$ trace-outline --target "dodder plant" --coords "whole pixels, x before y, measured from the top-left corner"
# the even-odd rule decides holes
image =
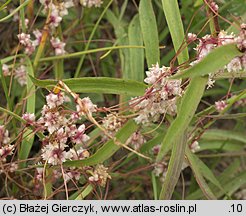
[[[0,147],[1,197],[6,198],[33,199],[82,199],[86,198],[156,199],[196,199],[245,198],[246,171],[241,164],[245,155],[245,100],[246,40],[246,26],[241,17],[227,17],[214,1],[197,1],[195,5],[190,1],[186,4],[181,2],[180,9],[177,1],[159,1],[141,0],[138,5],[126,0],[122,3],[111,1],[43,1],[38,2],[30,1],[21,1],[18,7],[8,1],[0,7],[1,13],[0,21],[3,25],[1,31],[6,32],[10,23],[17,28],[12,30],[14,46],[9,42],[0,44],[6,52],[1,53],[0,70],[3,98],[1,105]],[[181,20],[180,10],[189,17],[190,12],[196,11],[189,24]],[[159,34],[157,28],[163,28],[163,10],[166,19],[164,31]],[[145,57],[149,69],[144,75],[144,63]],[[227,30],[220,30],[226,23],[231,26]],[[231,5],[241,5],[231,0]],[[204,22],[198,22],[203,15]],[[186,34],[183,25],[188,29]],[[159,45],[165,42],[165,47]]]

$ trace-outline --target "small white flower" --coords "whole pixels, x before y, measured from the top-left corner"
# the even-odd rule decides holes
[[[218,36],[219,40],[222,45],[233,43],[235,42],[235,37],[234,33],[232,33],[229,35],[228,36],[227,32],[223,31],[221,31]]]
[[[27,76],[26,67],[23,65],[21,65],[21,66],[15,69],[15,79],[17,79],[17,80],[21,86],[23,86],[27,84]]]
[[[49,144],[42,148],[42,155],[43,160],[48,161],[46,162],[53,165],[57,165],[62,163],[72,158],[72,154],[69,152],[64,151],[64,148],[61,146],[56,145],[58,144]]]
[[[64,102],[64,97],[63,93],[61,93],[55,94],[51,92],[50,94],[46,96],[46,100],[47,104],[51,109],[59,106],[63,104]]]
[[[51,4],[51,9],[50,22],[49,24],[51,28],[55,28],[58,27],[58,26],[62,20],[62,18],[59,14],[59,10],[58,10],[57,6],[56,6],[53,4]]]
[[[10,76],[11,74],[10,73],[9,66],[6,64],[2,64],[2,71],[4,76]]]
[[[191,42],[195,41],[197,39],[197,35],[193,33],[188,33],[188,41]]]
[[[131,146],[136,150],[138,150],[146,141],[143,135],[138,131],[136,132],[135,132],[130,136],[132,137],[129,137],[126,143],[130,143]]]
[[[215,102],[215,107],[218,112],[220,112],[224,110],[226,108],[227,104],[226,102],[222,100],[223,101],[219,101]]]
[[[89,97],[84,97],[86,98],[81,99],[82,107],[81,107],[78,105],[76,106],[77,112],[83,115],[87,113],[92,113],[96,111],[97,106],[93,104]]]
[[[65,49],[64,49],[66,44],[63,42],[61,42],[59,38],[57,38],[51,37],[53,38],[49,41],[51,42],[52,46],[55,50],[55,54],[58,55],[62,55],[66,53]]]
[[[16,171],[18,168],[18,164],[13,162],[10,164],[9,172],[10,171],[12,173]]]
[[[30,38],[30,34],[20,33],[22,34],[18,34],[17,36],[19,40],[20,44],[24,45],[25,46],[29,45],[31,42]]]
[[[35,122],[35,117],[34,113],[26,113],[22,115],[22,118],[27,121],[28,124],[31,124]]]
[[[194,141],[190,146],[190,148],[193,153],[197,152],[200,148],[198,141]]]
[[[83,123],[82,126],[81,124],[77,130],[76,130],[74,135],[71,137],[73,142],[77,143],[75,144],[80,144],[85,142],[89,140],[89,135],[88,137],[85,133],[84,135],[85,130],[85,126]]]
[[[59,3],[58,7],[59,13],[60,16],[62,17],[66,15],[68,15],[68,8],[70,8],[74,6],[74,4],[72,0],[69,0]]]
[[[238,57],[237,57],[233,59],[232,60],[229,64],[228,63],[226,67],[228,71],[229,72],[237,72],[241,70],[242,70],[241,59]]]
[[[38,46],[40,44],[42,36],[42,32],[41,32],[37,29],[33,31],[33,33],[36,39],[34,40],[32,44],[33,44],[34,47]]]
[[[219,7],[218,6],[215,2],[212,2],[211,1],[210,6],[214,12],[218,12]]]
[[[207,89],[212,88],[214,86],[215,80],[213,79],[213,75],[211,74],[209,74],[209,76],[207,84]]]

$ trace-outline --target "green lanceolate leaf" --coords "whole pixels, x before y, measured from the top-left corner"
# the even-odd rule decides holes
[[[116,144],[115,144],[113,140],[110,140],[104,144],[97,152],[90,157],[86,159],[82,160],[68,161],[64,163],[64,166],[70,166],[75,167],[88,166],[95,165],[103,162],[111,157],[115,152],[121,148],[122,147]],[[116,135],[116,139],[120,141],[121,143],[125,143],[127,140],[138,127],[134,121],[135,120],[129,120],[123,127]]]
[[[35,103],[36,99],[35,86],[32,81],[30,77],[35,75],[34,74],[34,73],[31,61],[30,60],[27,56],[26,59],[26,64],[27,72],[29,76],[27,79],[27,97],[26,112],[29,113],[34,113],[35,115]],[[27,129],[23,135],[23,141],[22,141],[20,150],[19,157],[20,160],[24,160],[27,159],[34,141],[34,135],[32,130],[31,129]],[[24,167],[25,165],[24,161],[23,163],[20,163],[20,167]]]
[[[168,167],[168,174],[169,178],[166,178],[163,185],[161,194],[160,195],[160,199],[171,199],[171,193],[174,189],[174,182],[172,178],[174,176],[176,181],[175,183],[176,185],[181,169],[181,167],[184,156],[184,150],[187,143],[182,140],[185,136],[185,132],[188,128],[191,121],[194,115],[198,105],[203,95],[207,80],[208,79],[199,77],[191,80],[191,81],[183,97],[181,102],[180,109],[176,118],[168,129],[166,134],[162,142],[160,151],[157,156],[157,162],[160,162],[164,157],[167,152],[172,149],[171,159],[170,164],[170,170]],[[170,188],[173,190],[165,191],[168,188]]]
[[[140,1],[139,10],[139,14],[141,29],[143,37],[143,39],[145,47],[146,57],[148,65],[149,68],[153,64],[155,64],[160,62],[159,41],[158,35],[158,31],[156,22],[156,18],[153,10],[152,1],[148,0],[142,0]]]
[[[124,94],[122,95],[136,96],[143,95],[146,88],[146,85],[140,82],[135,81],[131,80],[127,80],[114,78],[100,77],[91,77],[87,78],[80,78],[64,79],[63,82],[73,91],[79,93],[92,93],[113,94],[120,94],[118,95]],[[33,77],[31,77],[32,80],[35,85],[41,87],[50,89],[54,87],[57,83],[59,81],[53,80],[40,80]]]
[[[158,162],[162,160],[164,156],[172,147],[181,134],[187,129],[194,115],[198,105],[203,95],[207,81],[207,78],[204,78],[198,77],[193,79],[192,79],[182,99],[180,107],[180,110],[177,116],[168,129],[163,141],[162,142],[160,151],[157,157]]]
[[[174,75],[172,78],[174,79],[181,78],[190,78],[209,74],[210,73],[214,73],[230,62],[234,57],[244,55],[237,48],[235,44],[229,44],[216,48],[212,51],[205,57],[199,62],[190,68]]]
[[[185,40],[183,24],[182,25],[181,15],[179,10],[178,1],[176,0],[171,1],[169,0],[162,0],[163,9],[171,35],[173,44],[175,50],[178,55],[178,60],[179,64],[181,64],[185,62],[189,59],[187,46],[186,48],[185,46],[184,49],[179,53],[177,53],[181,46]]]
[[[164,183],[162,187],[160,195],[160,199],[170,200],[172,196],[174,190],[179,178],[182,167],[183,162],[183,158],[182,155],[184,155],[186,145],[185,145],[187,140],[185,136],[185,133],[181,133],[183,134],[180,134],[178,139],[176,139],[176,143],[174,143],[172,150],[172,152],[168,167],[167,173],[165,178]]]
[[[218,129],[210,129],[212,130],[207,130],[202,136],[201,138],[207,140],[216,140],[227,141],[232,140],[241,142],[245,144],[246,144],[246,135],[242,133],[233,131],[222,130]]]
[[[130,54],[130,69],[127,75],[127,78],[142,82],[144,78],[144,50],[140,49],[131,49],[129,50]],[[139,19],[139,15],[136,15],[132,20],[129,26],[128,32],[129,42],[130,45],[136,45],[141,46],[143,45],[143,41],[141,33],[140,23]]]
[[[202,173],[199,166],[197,164],[197,159],[193,153],[191,152],[189,148],[186,148],[186,155],[192,170],[193,170],[196,180],[198,184],[203,192],[203,193],[207,199],[216,199],[216,197],[211,190],[206,182]]]
[[[216,177],[214,176],[213,172],[209,169],[205,163],[194,154],[193,157],[192,155],[194,162],[195,160],[195,167],[196,165],[198,170],[199,169],[201,173],[204,177],[204,178],[208,180],[216,186],[221,190],[223,190],[223,189],[220,183]]]

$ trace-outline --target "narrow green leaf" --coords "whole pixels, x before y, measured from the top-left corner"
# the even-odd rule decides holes
[[[225,195],[226,197],[230,196],[246,183],[246,172],[241,172],[241,173],[228,179],[228,177],[225,178],[225,177],[221,175],[219,178],[220,181],[223,182],[223,179],[227,181],[223,183],[223,188],[226,193],[226,194],[222,191],[215,188],[214,189],[212,184],[211,187],[209,183],[210,188],[213,188],[215,192],[217,199],[218,199]],[[203,195],[200,190],[198,190],[188,196],[187,197],[186,199],[192,200],[197,199],[203,199]]]
[[[157,157],[157,161],[161,161],[166,153],[169,151],[181,134],[183,134],[188,127],[194,115],[198,105],[203,95],[204,90],[207,82],[207,78],[198,77],[191,80],[185,93],[182,98],[181,104],[180,106],[180,110],[176,118],[168,129],[163,141],[162,142],[160,151]]]
[[[152,4],[152,1],[148,0],[142,0],[140,1],[139,10],[139,15],[141,28],[145,47],[146,57],[148,65],[149,68],[153,64],[160,63],[160,57],[159,44],[158,31],[156,22],[156,18],[154,12]]]
[[[245,145],[244,143],[228,140],[229,141],[217,140],[206,140],[201,139],[199,142],[200,147],[199,151],[210,150],[218,150],[228,152],[238,152],[243,151]]]
[[[160,199],[170,199],[171,195],[177,182],[177,178],[178,178],[181,171],[182,162],[184,157],[184,150],[187,143],[182,140],[185,136],[185,131],[187,130],[190,123],[194,115],[198,105],[203,95],[206,83],[206,78],[201,78],[200,77],[192,79],[184,95],[181,102],[180,109],[176,118],[168,129],[166,134],[162,142],[160,151],[157,156],[157,162],[161,161],[167,152],[172,148],[171,160],[168,169],[168,174],[169,178],[165,178],[165,179],[160,196]],[[172,179],[173,176],[175,176],[175,180]]]
[[[198,167],[196,168],[199,169],[201,173],[204,177],[204,178],[208,180],[216,186],[221,190],[223,190],[223,189],[220,183],[216,177],[214,176],[213,172],[209,169],[205,163],[194,154],[193,157],[192,155],[194,161],[197,162],[194,164]]]
[[[0,6],[0,11],[4,9],[5,7],[6,9],[6,6],[13,0],[9,0],[7,1]]]
[[[176,52],[177,53],[183,43],[185,46],[185,41],[184,30],[179,9],[178,2],[177,0],[169,1],[171,0],[162,0],[162,3],[164,12],[171,35],[174,48]],[[178,54],[178,60],[179,64],[181,64],[187,61],[188,61],[189,57],[188,55],[188,51],[187,47],[184,47],[182,51],[179,53]]]
[[[174,191],[175,187],[177,183],[178,182],[182,167],[183,162],[183,158],[185,158],[181,156],[184,155],[186,145],[185,145],[187,140],[185,136],[184,138],[184,133],[183,133],[179,135],[179,137],[174,144],[172,150],[171,158],[170,158],[167,172],[161,191],[159,199],[160,198],[161,199],[170,200]]]
[[[145,91],[146,87],[146,85],[140,82],[135,81],[131,80],[127,80],[114,78],[100,77],[91,77],[87,78],[80,78],[64,79],[63,82],[67,84],[70,89],[75,92],[82,93],[93,93],[114,94],[119,94],[135,96],[143,95]],[[33,82],[36,86],[42,87],[50,89],[56,85],[58,81],[54,80],[39,80],[35,78],[31,77],[31,78]]]
[[[217,71],[230,62],[234,57],[243,55],[244,54],[240,52],[235,45],[236,44],[226,44],[228,45],[221,46],[213,50],[205,57],[199,62],[193,66],[188,69],[176,74],[171,78],[175,79],[182,78],[186,78],[191,77],[189,78],[205,75],[211,73],[213,73]]]
[[[202,173],[199,167],[198,165],[197,167],[197,161],[195,155],[191,152],[189,148],[186,148],[186,155],[190,165],[193,171],[197,182],[205,196],[206,197],[209,199],[211,199],[215,200],[216,198],[216,197],[211,190],[206,182]]]
[[[97,152],[90,157],[86,159],[82,160],[68,161],[62,164],[65,166],[75,167],[88,166],[95,165],[103,162],[111,157],[115,152],[121,148],[122,147],[116,144],[115,144],[113,140],[110,140],[102,146]],[[118,139],[121,143],[125,143],[126,141],[138,127],[134,121],[135,120],[129,120],[116,135],[117,141]]]
[[[28,75],[29,75],[27,79],[27,97],[26,112],[29,113],[34,113],[35,115],[35,103],[36,99],[35,86],[32,82],[31,78],[29,77],[34,76],[34,73],[31,61],[30,60],[27,56],[26,58],[26,66]],[[22,160],[23,160],[27,159],[34,141],[34,135],[32,130],[28,129],[27,129],[23,135],[23,139],[22,141],[20,150],[19,155],[19,159]],[[21,168],[25,167],[25,162],[19,164]]]
[[[93,191],[93,186],[90,184],[88,185],[84,188],[80,190],[77,191],[69,197],[69,200],[82,200],[87,196]]]
[[[140,49],[131,49],[129,50],[130,54],[130,69],[126,77],[126,78],[131,79],[138,81],[143,82],[144,76],[144,50]],[[128,29],[129,41],[129,45],[136,45],[141,46],[143,45],[143,41],[141,33],[140,23],[139,19],[139,15],[136,15],[132,20],[130,24]]]
[[[233,140],[241,142],[245,144],[246,144],[246,135],[242,133],[234,131],[230,131],[218,129],[211,129],[206,131],[205,132],[201,138],[207,140],[221,140],[226,141]]]
[[[224,195],[224,193],[227,187],[224,187],[235,178],[235,174],[240,166],[240,161],[237,159],[236,158],[223,172],[223,173],[218,176],[218,181],[219,181],[222,186],[223,184],[224,191],[222,191],[215,186],[214,184],[210,183],[208,184],[210,189],[211,188],[214,192],[219,200],[220,196]],[[187,196],[186,199],[191,200],[193,200],[204,199],[204,195],[200,188],[198,189]]]

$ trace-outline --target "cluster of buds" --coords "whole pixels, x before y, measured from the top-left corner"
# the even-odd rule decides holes
[[[194,153],[198,151],[199,149],[200,151],[200,146],[198,141],[194,141],[194,143],[193,141],[189,147],[192,153],[193,152]]]
[[[62,55],[66,53],[65,49],[64,49],[66,44],[63,42],[59,40],[61,39],[52,37],[50,41],[52,46],[53,47],[55,51],[55,55]]]
[[[151,122],[157,122],[160,118],[161,114],[162,115],[168,114],[174,116],[176,113],[176,108],[177,110],[176,103],[177,97],[181,96],[183,91],[181,87],[181,80],[174,80],[168,79],[171,74],[170,68],[163,66],[160,68],[158,64],[152,66],[146,73],[148,77],[144,81],[152,86],[147,89],[144,97],[138,97],[131,100],[130,104],[133,108],[133,109],[139,113],[135,120],[139,124],[145,124]]]
[[[127,141],[127,143],[128,143],[136,150],[140,149],[140,148],[146,141],[146,140],[143,135],[142,135],[140,131],[137,131],[135,132],[131,135]]]
[[[227,32],[223,31],[220,32],[217,37],[213,37],[212,35],[206,35],[202,38],[198,38],[195,34],[189,33],[188,36],[188,41],[194,41],[198,40],[200,42],[199,43],[195,49],[197,53],[197,57],[195,61],[191,62],[191,66],[199,62],[200,61],[209,53],[215,48],[221,46],[232,43],[236,44],[240,51],[245,52],[246,46],[246,24],[242,24],[240,32],[238,36],[237,37],[234,33],[228,34]],[[233,59],[223,68],[229,72],[237,72],[242,70],[246,71],[246,54],[244,54],[244,55],[240,57],[236,57]],[[211,88],[214,84],[213,76],[215,75],[210,74],[209,77],[208,84],[208,88]]]
[[[33,31],[33,34],[35,38],[34,40],[31,39],[31,35],[30,34],[22,33],[18,34],[17,36],[21,45],[23,45],[25,48],[25,52],[27,55],[31,55],[35,50],[38,45],[39,45],[41,40],[42,34],[42,33],[37,29]]]
[[[158,162],[160,163],[156,163],[154,166],[154,170],[153,172],[156,177],[159,177],[161,182],[164,182],[167,172],[168,166],[169,165],[165,162]]]
[[[119,113],[111,113],[109,114],[105,117],[103,118],[102,122],[102,126],[105,128],[109,135],[114,136],[117,131],[122,127],[126,120],[125,118],[121,118],[118,114]]]
[[[224,110],[227,106],[227,103],[224,101],[223,100],[215,102],[215,107],[218,112],[220,112]]]
[[[111,179],[111,177],[108,172],[108,168],[104,167],[104,166],[100,164],[95,167],[94,171],[91,172],[91,176],[89,177],[89,181],[93,183],[95,183],[103,187],[105,186],[108,179]]]

